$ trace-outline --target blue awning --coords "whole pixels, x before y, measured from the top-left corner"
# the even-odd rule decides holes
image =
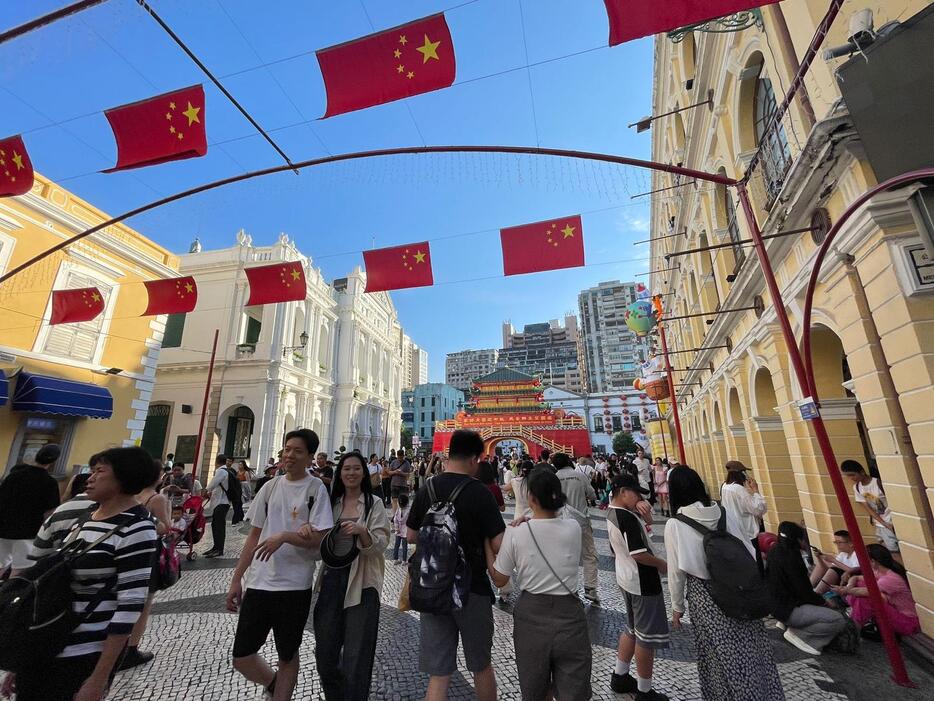
[[[4,372],[0,369],[0,406],[5,405],[9,398],[9,382]]]
[[[12,403],[12,410],[97,418],[110,418],[113,412],[113,397],[106,388],[92,384],[33,374],[22,370],[18,376]]]

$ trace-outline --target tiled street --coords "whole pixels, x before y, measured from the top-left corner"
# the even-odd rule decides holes
[[[227,558],[186,563],[180,583],[158,596],[143,647],[158,653],[153,664],[118,675],[109,699],[151,701],[261,699],[261,692],[232,671],[229,659],[237,617],[225,611],[224,600],[235,552],[244,537],[230,526]],[[934,678],[909,660],[909,671],[919,690],[904,690],[888,682],[889,671],[881,645],[865,642],[856,657],[829,653],[814,659],[784,643],[777,629],[770,629],[787,698],[794,701],[831,700],[869,700],[931,701]],[[418,614],[398,611],[396,604],[403,577],[403,567],[389,563],[387,569],[371,698],[382,700],[421,699],[427,680],[418,672]],[[609,691],[609,673],[614,661],[617,636],[625,618],[625,609],[614,580],[613,564],[602,511],[592,510],[600,562],[601,608],[588,607],[593,654],[594,699],[627,699]],[[682,631],[673,635],[673,645],[656,661],[656,687],[678,701],[700,699],[689,618]],[[511,604],[493,608],[496,627],[493,652],[501,700],[520,699],[513,649]],[[314,660],[314,640],[309,619],[296,699],[319,699],[319,691]],[[453,699],[474,698],[462,657],[450,692]],[[661,545],[662,524],[655,524],[653,539]],[[197,549],[205,552],[210,546],[210,534]],[[264,653],[272,659],[274,652],[270,642]]]

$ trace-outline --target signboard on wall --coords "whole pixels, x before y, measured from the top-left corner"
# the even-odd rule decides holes
[[[195,446],[197,439],[197,435],[178,435],[176,443],[174,462],[178,463],[180,462],[189,465],[194,461]]]

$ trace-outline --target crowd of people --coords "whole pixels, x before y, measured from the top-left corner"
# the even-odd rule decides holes
[[[210,509],[212,542],[206,558],[225,554],[228,513],[233,524],[244,523],[246,539],[231,575],[225,605],[238,616],[231,666],[274,701],[291,699],[298,679],[303,632],[312,617],[316,668],[325,700],[367,699],[372,681],[386,560],[408,565],[403,599],[419,612],[419,670],[429,677],[426,700],[445,700],[460,646],[480,701],[498,698],[492,658],[494,601],[512,591],[520,592],[513,608],[515,659],[523,699],[589,699],[594,678],[641,701],[663,701],[669,697],[657,689],[654,658],[689,613],[703,699],[774,700],[785,698],[763,618],[772,615],[789,643],[813,656],[828,648],[849,651],[860,637],[878,637],[875,616],[848,531],[834,532],[835,556],[810,545],[801,523],[781,522],[775,535],[763,532],[767,502],[747,466],[730,460],[716,500],[690,466],[648,457],[641,448],[633,455],[573,459],[565,453],[487,455],[478,433],[460,429],[453,434],[447,455],[409,457],[403,450],[385,459],[341,447],[329,456],[311,429],[287,432],[282,449],[258,477],[245,461],[218,454],[210,480],[204,487],[171,454],[159,462],[139,448],[112,448],[90,457],[88,471],[74,475],[61,500],[58,482],[48,473],[61,454],[57,445],[44,446],[31,464],[15,466],[0,484],[0,570],[13,577],[0,588],[0,607],[10,582],[29,579],[48,558],[72,552],[72,600],[66,603],[75,625],[39,659],[5,676],[3,691],[22,701],[103,701],[116,672],[152,661],[154,653],[139,649],[155,593],[172,585],[174,547],[185,540],[193,549],[195,516],[206,506]],[[883,595],[886,618],[901,636],[920,628],[881,481],[850,460],[841,467],[878,531],[880,543],[868,546],[870,564]],[[593,506],[604,508],[616,582],[625,602],[626,617],[613,669],[594,673],[585,605],[599,606]],[[656,517],[666,517],[663,549],[650,537]],[[278,661],[273,665],[259,653],[272,632]],[[503,518],[507,498],[516,506],[511,524]],[[665,603],[663,577],[670,594],[670,612]],[[725,577],[721,559],[734,568]]]

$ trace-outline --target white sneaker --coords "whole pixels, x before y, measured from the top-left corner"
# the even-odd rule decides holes
[[[783,635],[784,639],[805,653],[812,655],[818,656],[822,653],[808,644],[790,629],[787,629]]]
[[[776,621],[776,627],[781,630],[784,631],[787,629],[787,625],[780,621]]]

